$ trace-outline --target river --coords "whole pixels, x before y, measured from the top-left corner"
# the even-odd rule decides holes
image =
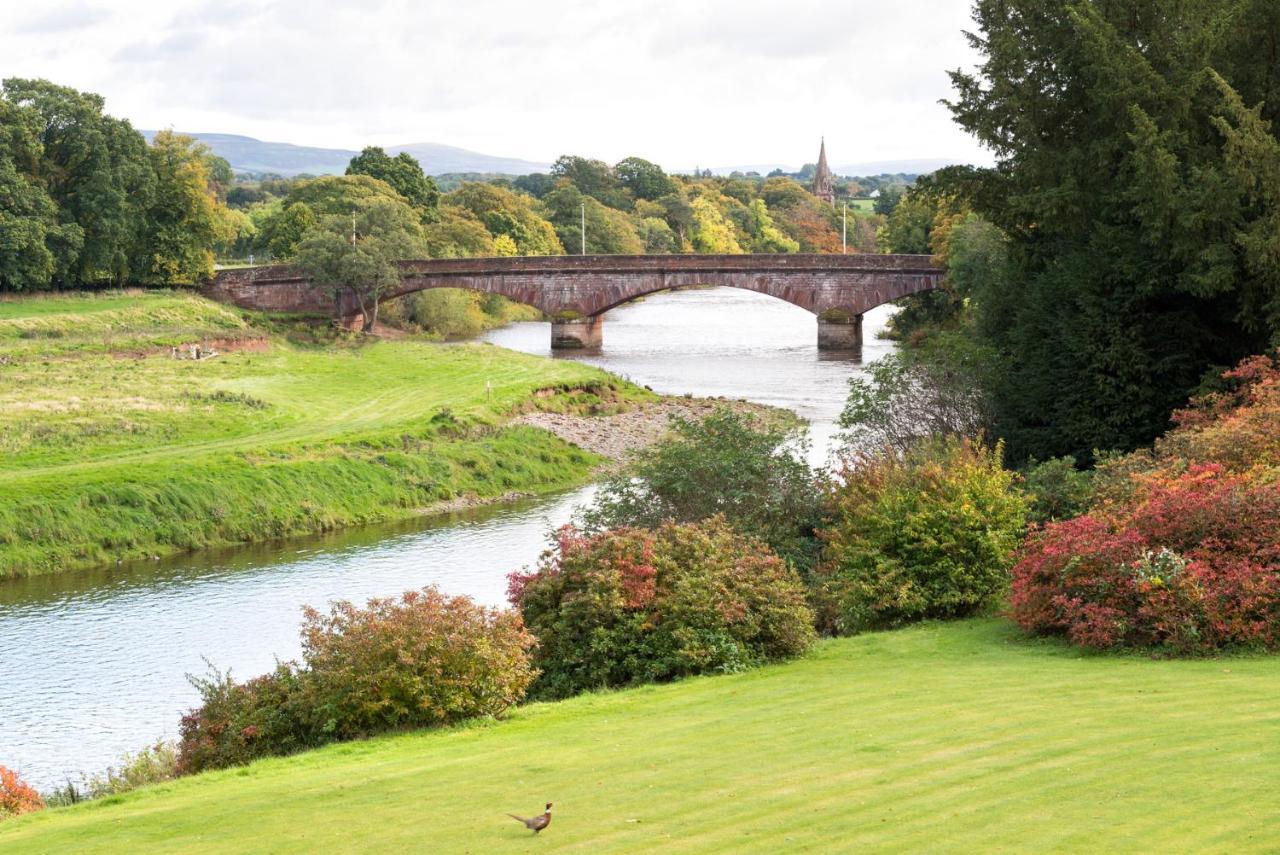
[[[104,769],[123,755],[160,738],[176,736],[179,716],[198,699],[185,674],[206,672],[206,660],[243,678],[271,669],[275,660],[297,657],[300,606],[389,595],[430,584],[495,605],[503,603],[506,573],[537,561],[550,529],[566,521],[592,495],[590,487],[556,496],[407,523],[362,528],[332,535],[183,556],[172,560],[0,583],[0,761],[42,790]],[[790,408],[812,423],[814,461],[825,459],[851,375],[859,370],[857,361],[818,354],[814,316],[783,301],[732,288],[667,292],[607,313],[602,352],[574,356],[664,393],[735,397]],[[548,323],[520,323],[485,335],[494,344],[538,354],[550,354]],[[877,337],[892,309],[884,306],[865,317],[863,360],[869,362],[893,346]]]

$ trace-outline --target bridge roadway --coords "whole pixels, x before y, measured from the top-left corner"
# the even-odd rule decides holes
[[[770,295],[806,309],[817,316],[819,349],[859,349],[862,342],[862,316],[876,306],[939,287],[945,272],[926,255],[843,255],[781,254],[705,255],[682,254],[633,256],[611,255],[510,257],[411,260],[400,263],[402,283],[382,296],[384,300],[431,288],[459,288],[501,295],[538,308],[552,320],[552,348],[597,348],[603,343],[603,314],[613,307],[645,295],[681,286],[728,286]],[[359,306],[351,290],[316,287],[298,270],[283,264],[221,271],[201,289],[210,298],[249,309],[331,315],[345,320],[359,313]]]

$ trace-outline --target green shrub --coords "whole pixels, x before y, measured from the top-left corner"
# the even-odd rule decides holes
[[[449,597],[430,587],[394,598],[370,600],[363,610],[345,601],[333,604],[328,615],[306,608],[302,631],[304,664],[280,663],[274,672],[240,683],[215,669],[210,677],[191,681],[201,693],[202,705],[183,717],[177,767],[182,774],[242,764],[264,756],[288,754],[319,745],[395,729],[447,724],[475,716],[498,715],[520,700],[535,674],[529,659],[533,641],[514,612],[486,608],[465,597]]]
[[[447,339],[467,338],[475,335],[486,328],[485,317],[479,306],[480,294],[458,289],[445,288],[425,290],[413,296],[409,312],[410,319],[426,330]]]
[[[989,449],[968,440],[950,438],[921,443],[902,455],[889,452],[850,461],[832,497],[834,524],[822,533],[826,544],[819,572],[823,628],[839,632],[853,632],[931,618],[951,618],[973,614],[1006,588],[1013,554],[1025,525],[1025,499],[1013,488],[1014,475],[1001,467],[1001,448]]]
[[[819,476],[806,462],[807,440],[801,428],[771,423],[721,407],[701,420],[672,419],[672,437],[646,449],[626,469],[602,483],[593,507],[583,513],[582,529],[589,533],[627,526],[653,528],[666,521],[695,522],[720,514],[736,530],[762,541],[804,575],[811,572],[820,546],[814,531],[823,517],[823,492]]]
[[[1066,519],[1080,515],[1086,511],[1092,496],[1092,472],[1077,469],[1075,457],[1066,456],[1039,462],[1031,461],[1024,471],[1022,491],[1028,500],[1028,517],[1031,522],[1044,523]]]
[[[207,678],[189,678],[201,695],[202,705],[183,716],[180,726],[178,773],[184,775],[206,770],[246,764],[261,757],[293,753],[322,744],[308,700],[309,690],[304,674],[293,663],[280,663],[273,672],[238,683],[227,673],[213,669]]]
[[[510,574],[509,595],[538,639],[534,662],[542,671],[530,694],[544,698],[565,697],[584,690],[671,679],[694,674],[738,671],[765,661],[799,655],[813,639],[813,615],[805,601],[804,589],[792,570],[763,544],[736,532],[720,517],[694,524],[667,523],[655,529],[624,528],[587,536],[570,527],[562,528],[535,572]]]
[[[178,747],[175,742],[162,740],[135,753],[124,755],[118,768],[110,766],[104,775],[91,778],[87,784],[88,797],[95,798],[127,792],[142,786],[170,780],[178,776]]]

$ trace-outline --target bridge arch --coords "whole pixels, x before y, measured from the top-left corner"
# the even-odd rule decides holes
[[[696,285],[735,287],[782,299],[818,316],[818,347],[826,349],[857,348],[861,343],[861,318],[870,308],[940,286],[943,273],[928,256],[894,255],[677,255],[669,256],[555,256],[413,260],[400,263],[402,284],[382,295],[386,300],[424,290],[447,287],[497,294],[540,309],[551,318],[553,348],[594,347],[603,343],[603,313],[633,299],[679,286]],[[353,294],[335,301],[331,293],[312,285],[300,272],[286,265],[223,271],[203,287],[205,295],[246,308],[332,313],[344,318],[359,311]]]

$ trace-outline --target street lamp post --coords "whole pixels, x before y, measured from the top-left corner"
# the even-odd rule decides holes
[[[585,256],[586,243],[585,239],[586,235],[585,226],[585,202],[581,202],[581,254]]]
[[[844,200],[843,204],[842,221],[842,254],[847,254],[847,200]]]

